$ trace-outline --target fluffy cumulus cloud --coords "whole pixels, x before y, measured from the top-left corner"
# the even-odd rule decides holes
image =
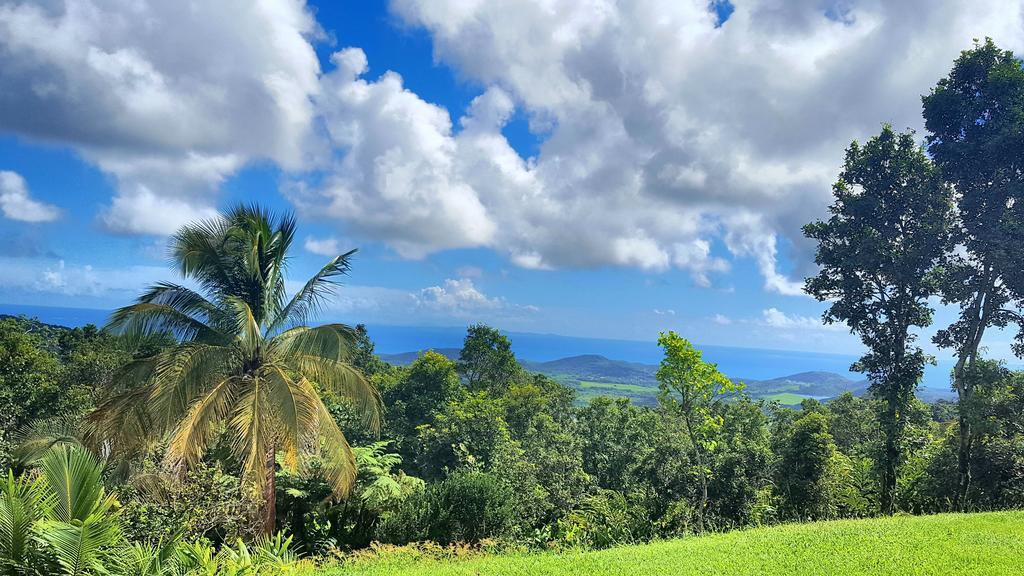
[[[435,56],[481,91],[467,110],[448,110],[407,89],[399,73],[376,70],[358,46],[337,51],[322,72],[311,44],[320,32],[312,12],[301,0],[277,0],[182,3],[145,0],[0,1],[0,129],[41,141],[68,143],[115,178],[119,189],[103,218],[110,229],[129,232],[167,232],[186,219],[209,214],[217,186],[249,162],[266,158],[286,171],[284,191],[305,216],[334,221],[347,237],[381,241],[409,259],[452,248],[485,247],[499,251],[517,266],[532,268],[623,266],[654,271],[684,269],[697,285],[710,286],[739,258],[757,265],[767,291],[795,295],[811,263],[799,226],[824,213],[845,146],[854,138],[868,138],[884,122],[920,129],[920,98],[974,39],[990,35],[1004,47],[1024,52],[1024,0],[738,0],[724,24],[705,0],[615,2],[611,0],[392,0],[390,9],[404,25],[425,29],[433,40]],[[533,157],[519,155],[502,132],[517,114],[526,118],[541,144]]]
[[[55,0],[51,2],[0,0],[0,129],[36,141],[68,145],[116,179],[117,193],[101,218],[108,228],[118,232],[166,234],[188,220],[209,216],[217,202],[213,196],[219,184],[252,159],[268,159],[286,168],[300,168],[314,151],[308,137],[314,112],[311,96],[318,88],[319,64],[309,40],[320,31],[309,10],[298,0],[202,2],[167,2],[159,0]]]
[[[487,317],[492,318],[525,318],[540,310],[536,306],[509,303],[502,297],[489,297],[479,289],[471,278],[464,277],[456,279],[446,279],[442,285],[431,286],[423,289],[414,297],[419,309],[434,313],[442,313],[442,317],[471,318]]]
[[[30,195],[29,191],[24,179],[16,172],[0,170],[0,210],[7,219],[28,222],[50,222],[56,220],[60,214],[60,210],[51,205],[34,200]]]
[[[674,267],[690,270],[701,285],[727,266],[710,249],[719,241],[732,256],[750,258],[763,272],[765,289],[789,295],[801,291],[786,272],[806,272],[808,247],[799,234],[800,225],[823,213],[842,152],[851,139],[869,136],[886,120],[899,127],[920,127],[920,97],[947,71],[956,54],[975,38],[991,35],[1005,48],[1024,48],[1021,2],[1013,0],[971,2],[919,0],[905,1],[737,0],[731,17],[722,25],[706,0],[615,2],[608,0],[521,1],[393,0],[392,10],[407,23],[427,29],[434,39],[435,56],[489,89],[462,121],[463,130],[443,140],[457,151],[454,163],[436,162],[423,166],[424,174],[442,173],[471,189],[473,211],[483,206],[484,222],[496,225],[474,236],[453,232],[433,245],[483,243],[508,251],[518,264],[537,267],[614,264],[657,270]],[[523,110],[544,140],[537,157],[525,160],[511,152],[498,130],[515,106]],[[416,134],[421,127],[406,114],[408,134]]]

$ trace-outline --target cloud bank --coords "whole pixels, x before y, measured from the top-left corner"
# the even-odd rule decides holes
[[[162,234],[215,210],[217,187],[249,163],[270,162],[285,171],[283,191],[304,216],[332,221],[346,238],[383,242],[405,258],[421,258],[440,250],[476,247],[492,248],[517,266],[536,269],[619,266],[652,271],[683,270],[700,286],[712,286],[736,259],[749,259],[761,272],[765,291],[800,294],[799,277],[810,270],[809,248],[798,228],[823,213],[847,143],[876,133],[882,122],[920,129],[920,98],[974,39],[991,35],[1001,46],[1024,52],[1023,0],[834,0],[740,0],[725,23],[705,0],[615,2],[610,0],[393,0],[390,11],[405,25],[428,31],[436,57],[480,92],[467,110],[449,110],[409,90],[397,72],[376,70],[360,47],[342,48],[322,70],[313,46],[323,35],[312,9],[299,0],[182,3],[151,0],[65,0],[43,3],[0,1],[0,131],[72,147],[115,179],[117,190],[100,219],[113,232]],[[504,132],[515,117],[525,117],[540,143],[537,154],[524,158],[510,143]]]

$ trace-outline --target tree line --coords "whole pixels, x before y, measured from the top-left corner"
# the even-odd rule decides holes
[[[967,510],[973,476],[972,455],[979,441],[971,414],[979,373],[985,373],[982,340],[989,328],[1016,328],[1015,353],[1024,352],[1024,336],[1021,312],[1024,289],[1021,263],[1024,259],[1024,169],[1024,69],[1012,52],[1002,50],[988,39],[960,55],[950,72],[922,100],[926,133],[924,149],[916,144],[912,132],[896,133],[888,126],[862,146],[855,141],[846,151],[845,163],[835,186],[830,219],[805,225],[804,234],[818,243],[815,260],[821,272],[806,281],[806,291],[820,300],[831,302],[824,321],[846,323],[861,339],[868,352],[852,367],[868,376],[873,394],[885,403],[881,485],[883,512],[894,513],[910,402],[929,358],[916,342],[920,330],[931,325],[936,300],[959,308],[957,320],[937,332],[932,343],[954,352],[956,361],[951,377],[959,405],[955,509]]]

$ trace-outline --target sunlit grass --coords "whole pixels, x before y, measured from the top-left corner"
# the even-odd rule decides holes
[[[508,576],[545,575],[620,575],[639,576],[684,575],[777,576],[788,575],[999,575],[1020,574],[1024,563],[1024,512],[1002,512],[979,514],[954,514],[785,525],[635,546],[625,546],[603,551],[555,554],[549,553],[481,557],[459,561],[415,560],[398,555],[323,571],[324,575],[398,576],[499,575]]]

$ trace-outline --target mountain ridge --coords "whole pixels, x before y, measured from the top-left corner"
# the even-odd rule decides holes
[[[657,382],[656,377],[657,365],[611,359],[599,354],[581,354],[543,362],[519,359],[525,369],[552,377],[577,390],[581,400],[602,395],[627,397],[641,405],[656,405]],[[752,398],[779,402],[785,405],[797,405],[803,400],[809,398],[826,401],[848,391],[859,396],[868,393],[867,380],[855,380],[834,372],[822,370],[809,370],[768,379],[732,378],[735,382],[744,382],[747,392]],[[408,365],[425,351],[426,350],[393,354],[380,354],[381,359],[393,364]],[[952,397],[952,393],[922,387],[917,395],[925,402]],[[458,358],[459,350],[455,348],[439,348],[432,350],[454,360]]]

